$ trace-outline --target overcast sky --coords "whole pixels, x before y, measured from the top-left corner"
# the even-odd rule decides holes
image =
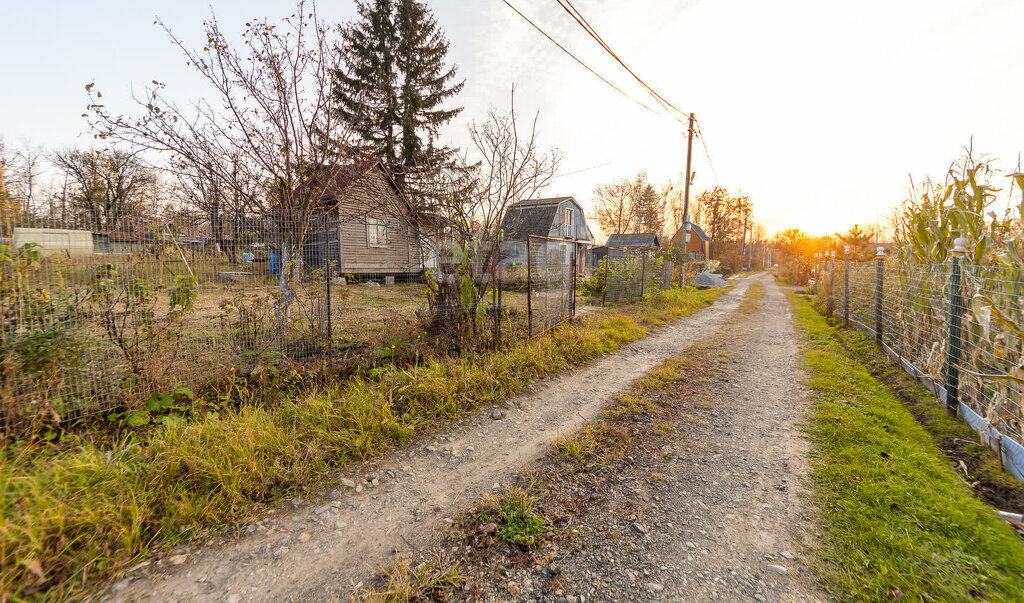
[[[998,159],[998,166],[1012,172],[1024,143],[1024,0],[863,0],[843,3],[814,0],[575,0],[575,5],[626,63],[680,109],[697,113],[721,185],[751,196],[757,217],[771,232],[791,225],[821,235],[872,222],[904,196],[909,175],[942,177],[949,163],[972,138],[975,149]],[[3,51],[0,133],[11,146],[29,142],[49,148],[93,142],[84,130],[85,83],[95,80],[110,105],[155,78],[168,84],[170,94],[183,101],[205,93],[153,21],[157,14],[185,39],[194,39],[211,5],[226,26],[257,16],[283,17],[294,5],[286,0],[182,0],[159,2],[117,0],[4,2],[0,31]],[[485,116],[490,105],[506,109],[512,84],[516,85],[517,108],[524,118],[539,111],[543,142],[564,152],[563,174],[546,193],[577,196],[587,207],[595,185],[644,170],[659,184],[681,172],[685,156],[685,128],[667,116],[648,113],[587,73],[498,0],[430,0],[451,44],[451,55],[467,85],[457,102],[466,109],[447,133],[452,143],[466,144],[465,123]],[[553,0],[512,0],[521,10],[598,71],[646,103],[652,102]],[[321,16],[334,23],[352,17],[352,0],[319,1]],[[716,185],[700,145],[695,149],[696,192]]]

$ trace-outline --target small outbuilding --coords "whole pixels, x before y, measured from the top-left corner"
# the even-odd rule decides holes
[[[661,238],[657,233],[651,232],[645,233],[617,233],[610,235],[605,246],[611,248],[615,248],[637,250],[652,252],[656,252],[660,250],[662,246]]]

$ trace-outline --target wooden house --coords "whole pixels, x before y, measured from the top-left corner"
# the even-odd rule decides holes
[[[690,260],[709,260],[713,259],[713,245],[709,236],[696,223],[690,222],[690,234],[689,239],[685,244],[686,257]],[[680,245],[684,240],[685,234],[684,227],[680,227],[670,241],[671,245],[676,246]]]
[[[501,222],[502,238],[502,262],[506,267],[525,266],[527,262],[527,239],[530,235],[574,241],[576,271],[582,271],[585,265],[586,251],[593,244],[594,238],[587,224],[583,209],[572,196],[554,198],[522,200],[508,207]]]
[[[311,267],[322,266],[329,259],[332,264],[332,273],[382,277],[385,281],[422,274],[424,268],[422,248],[416,212],[382,161],[375,157],[340,167],[324,187],[321,199],[321,209],[316,215],[305,240],[303,254],[306,265]]]

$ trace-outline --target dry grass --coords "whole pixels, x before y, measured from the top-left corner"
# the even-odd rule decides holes
[[[67,435],[60,443],[6,442],[0,447],[0,598],[36,596],[59,599],[81,596],[99,582],[119,575],[154,552],[185,541],[202,539],[260,513],[263,506],[305,488],[313,488],[338,466],[379,454],[472,409],[518,393],[533,379],[578,365],[646,335],[652,327],[696,311],[710,304],[722,291],[684,290],[668,291],[644,303],[596,312],[538,338],[519,341],[504,349],[430,360],[311,389],[274,405],[264,404],[267,392],[242,393],[222,408],[194,412],[190,421],[179,425],[123,431],[113,439],[107,431],[86,431]]]

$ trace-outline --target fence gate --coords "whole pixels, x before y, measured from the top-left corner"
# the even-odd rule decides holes
[[[575,316],[575,286],[577,245],[575,241],[542,237],[530,235],[527,240],[527,303],[529,319],[529,331],[531,335],[539,334]]]

